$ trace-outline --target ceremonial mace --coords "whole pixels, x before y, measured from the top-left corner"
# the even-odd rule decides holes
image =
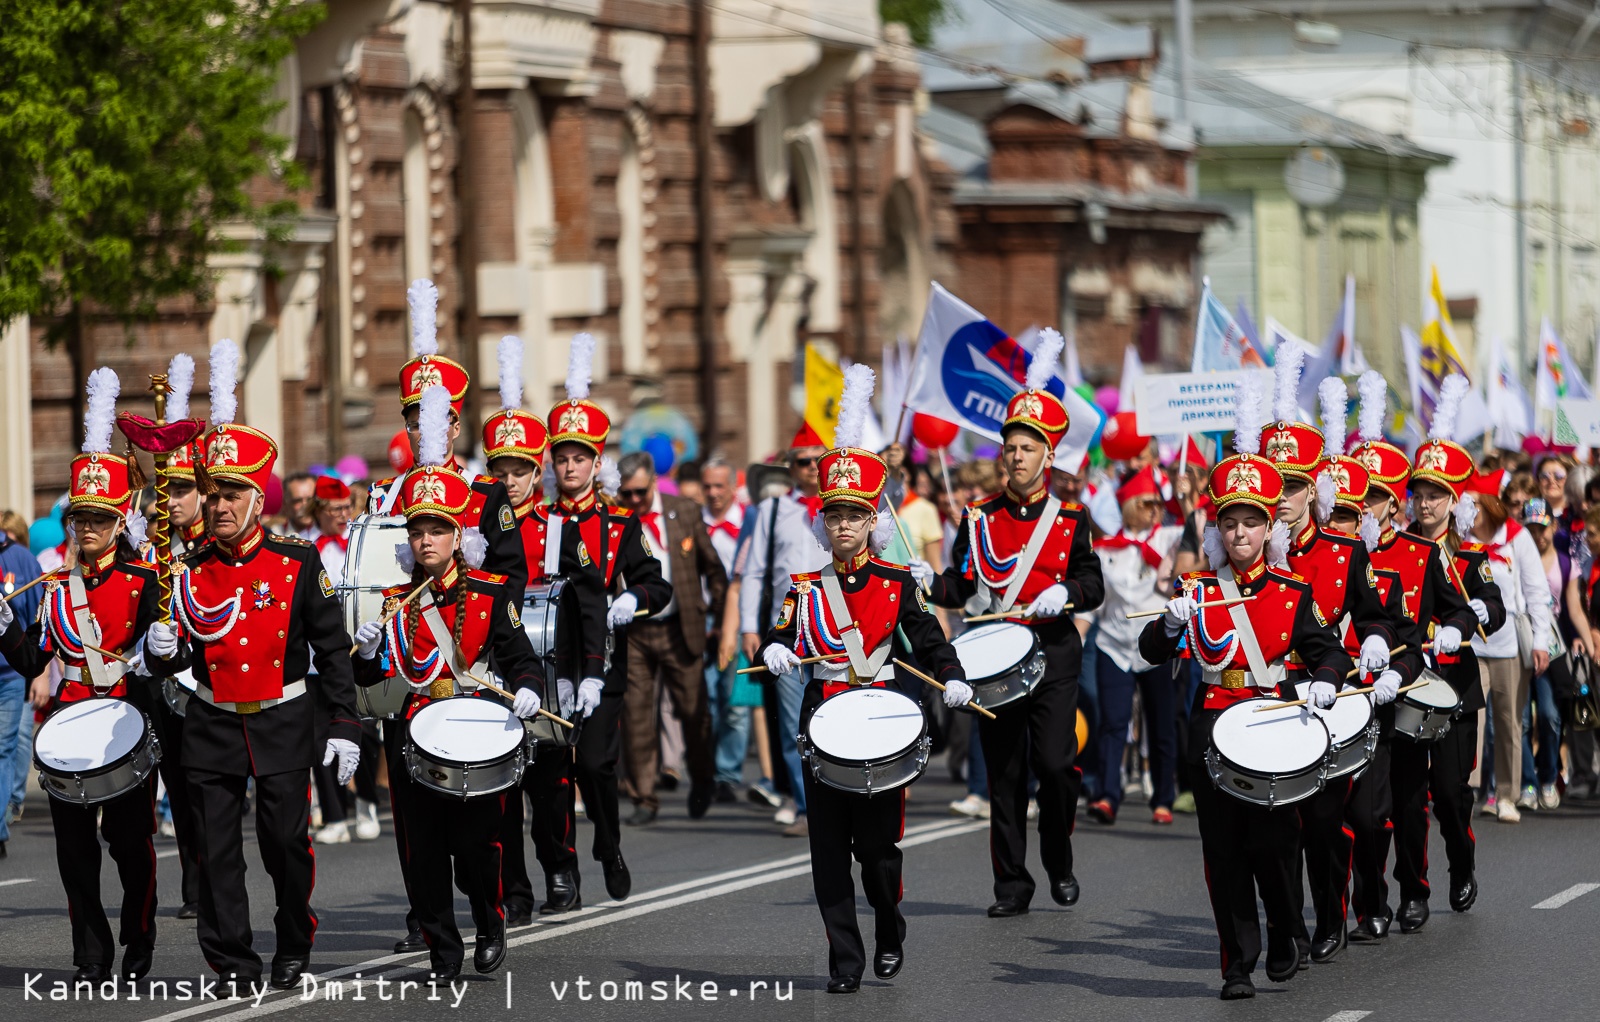
[[[191,418],[169,423],[165,421],[167,395],[170,390],[167,374],[150,374],[150,389],[154,396],[155,421],[127,412],[118,413],[118,427],[132,445],[151,454],[154,460],[155,474],[156,507],[150,530],[150,536],[155,555],[160,605],[160,622],[171,624],[172,618],[172,599],[170,525],[170,494],[166,470],[170,456],[195,440],[205,429],[204,421]]]

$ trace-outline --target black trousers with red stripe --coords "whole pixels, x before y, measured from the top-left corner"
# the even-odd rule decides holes
[[[1297,939],[1304,946],[1337,935],[1345,922],[1347,911],[1346,893],[1349,885],[1354,835],[1344,826],[1351,780],[1346,776],[1327,781],[1317,794],[1297,804],[1300,817],[1301,854],[1295,857],[1296,876],[1291,888],[1295,916],[1299,925]],[[1309,881],[1316,918],[1315,933],[1306,933],[1304,918],[1305,886],[1302,875]]]
[[[857,916],[851,859],[861,864],[863,890],[875,914],[874,934],[877,951],[901,951],[907,926],[898,905],[902,896],[903,853],[897,844],[904,834],[904,788],[868,797],[838,790],[816,780],[808,770],[803,771],[807,806],[813,887],[829,944],[829,968],[831,977],[862,977],[867,960]]]
[[[180,863],[182,905],[197,905],[200,897],[200,874],[197,862],[192,812],[182,758],[182,719],[162,702],[154,712],[159,717],[158,732],[162,745],[162,758],[158,768],[168,794]]]
[[[1448,733],[1433,742],[1415,742],[1396,736],[1391,747],[1391,776],[1395,853],[1394,875],[1402,901],[1428,899],[1428,806],[1430,798],[1446,847],[1450,877],[1464,879],[1475,871],[1475,840],[1470,826],[1474,798],[1468,780],[1475,762],[1478,739],[1476,713],[1469,711],[1455,718]]]
[[[58,867],[67,898],[72,933],[74,964],[112,966],[116,947],[101,896],[102,848],[96,835],[97,820],[119,874],[123,892],[117,942],[125,947],[154,942],[156,931],[156,858],[153,841],[156,827],[153,778],[117,798],[88,807],[49,798]]]
[[[406,838],[411,879],[410,890],[434,969],[463,963],[464,945],[454,914],[452,881],[468,898],[474,925],[480,938],[498,936],[503,930],[500,829],[507,793],[463,799],[440,794],[413,783],[408,803],[409,818]]]
[[[1378,742],[1368,766],[1352,784],[1345,818],[1353,836],[1351,905],[1357,920],[1363,922],[1370,918],[1392,919],[1388,903],[1388,886],[1385,874],[1391,838],[1390,826],[1393,804],[1391,792],[1391,738],[1386,735]]]
[[[248,776],[205,771],[192,762],[186,769],[197,840],[197,855],[202,874],[197,934],[205,960],[225,980],[237,979],[240,984],[261,978],[262,958],[254,951],[243,843],[243,826]],[[309,833],[310,778],[304,769],[255,776],[255,815],[259,852],[275,891],[276,958],[304,958],[310,955],[318,919],[309,905],[315,878],[315,864]]]
[[[524,774],[523,787],[530,800],[530,830],[538,859],[547,876],[559,872],[578,873],[578,859],[575,846],[575,795],[581,790],[588,820],[594,825],[592,852],[594,860],[606,863],[620,855],[620,827],[617,768],[621,747],[620,721],[622,696],[607,693],[583,724],[576,749],[539,747],[533,766]]]

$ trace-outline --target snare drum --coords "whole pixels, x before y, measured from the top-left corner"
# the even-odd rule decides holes
[[[1443,737],[1450,729],[1453,716],[1459,707],[1461,699],[1452,685],[1434,672],[1425,669],[1419,679],[1428,683],[1420,687],[1401,693],[1395,702],[1395,733],[1416,741],[1432,741]]]
[[[40,773],[42,785],[50,796],[71,804],[88,805],[109,801],[137,787],[149,778],[161,759],[160,746],[148,718],[136,707],[122,699],[92,698],[65,704],[41,724],[34,739],[33,760]]]
[[[397,562],[397,545],[406,543],[405,519],[401,517],[364,514],[351,522],[343,580],[334,589],[340,601],[346,630],[353,636],[362,623],[383,619],[384,589],[410,584],[411,578]],[[397,717],[403,710],[409,690],[403,678],[387,678],[371,686],[356,688],[356,707],[360,716],[367,719]]]
[[[178,717],[185,717],[189,699],[196,693],[197,684],[190,669],[185,669],[176,675],[164,678],[162,685],[164,701],[170,710]]]
[[[548,659],[556,654],[558,645],[561,601],[566,598],[568,589],[567,581],[561,577],[531,584],[526,590],[520,618],[524,630],[534,650],[540,657]]]
[[[1208,772],[1219,789],[1239,799],[1270,808],[1295,803],[1313,795],[1323,787],[1331,748],[1330,732],[1321,717],[1294,707],[1256,712],[1280,700],[1258,698],[1241,701],[1223,711],[1214,721],[1210,746],[1205,753]]]
[[[1331,746],[1326,778],[1331,780],[1355,773],[1368,763],[1379,739],[1379,724],[1373,709],[1372,697],[1348,696],[1335,700],[1333,706],[1327,709],[1312,708],[1313,712],[1322,719],[1330,734]],[[1297,698],[1306,698],[1311,682],[1302,682],[1296,685]]]
[[[438,793],[465,799],[497,793],[518,785],[529,758],[523,724],[510,709],[492,699],[469,696],[458,696],[432,701],[418,711],[410,718],[404,756],[411,778],[419,784]]]
[[[836,789],[868,796],[908,785],[921,775],[927,764],[932,745],[921,706],[900,692],[874,687],[857,687],[838,692],[817,706],[799,737],[799,750],[817,780]]]
[[[1027,696],[1044,676],[1046,662],[1045,653],[1033,629],[1021,624],[999,622],[980,626],[960,634],[952,643],[978,704],[992,710]]]

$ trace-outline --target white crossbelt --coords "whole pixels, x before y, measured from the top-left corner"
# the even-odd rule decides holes
[[[105,665],[105,677],[110,680],[110,687],[121,681],[128,672],[127,666],[119,662],[112,662]],[[76,666],[64,666],[63,671],[63,678],[67,681],[83,684],[93,684],[84,680],[84,668]]]
[[[256,701],[262,710],[296,699],[305,694],[307,690],[306,681],[303,679],[284,686],[282,697]],[[219,709],[237,714],[239,703],[219,701],[215,699],[210,686],[197,686],[195,694],[205,702]]]

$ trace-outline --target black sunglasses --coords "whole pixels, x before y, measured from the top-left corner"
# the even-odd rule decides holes
[[[626,499],[633,500],[642,500],[648,496],[650,491],[648,487],[644,488],[622,488],[618,491],[620,496]]]
[[[821,459],[814,457],[792,457],[790,466],[803,468],[815,465]]]

